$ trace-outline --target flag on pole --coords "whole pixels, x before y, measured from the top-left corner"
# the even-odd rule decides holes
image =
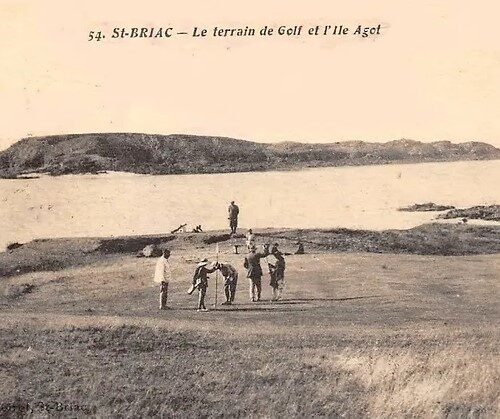
[[[218,281],[219,271],[217,268],[216,272],[215,287],[215,301],[214,305],[215,309],[217,307],[218,289]],[[219,244],[217,241],[216,246],[216,261],[218,265],[219,259]]]

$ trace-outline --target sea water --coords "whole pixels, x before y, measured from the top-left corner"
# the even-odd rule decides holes
[[[402,229],[412,227],[434,220],[436,212],[399,212],[397,208],[417,203],[431,202],[462,207],[500,203],[500,161],[478,161],[306,169],[307,170],[219,174],[154,176],[119,173],[92,175],[43,176],[37,179],[0,180],[0,249],[13,242],[25,242],[35,238],[86,236],[109,236],[166,233],[187,222],[188,230],[201,223],[203,230],[228,228],[227,207],[232,199],[240,206],[239,228],[281,227],[310,228]]]

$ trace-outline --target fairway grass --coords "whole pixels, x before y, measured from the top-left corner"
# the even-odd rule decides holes
[[[241,270],[235,306],[199,313],[194,310],[196,297],[186,294],[195,261],[204,251],[188,250],[172,254],[173,279],[168,311],[157,311],[157,290],[151,284],[155,261],[127,256],[92,265],[51,272],[35,272],[3,279],[0,283],[0,405],[3,417],[30,416],[24,409],[33,406],[37,418],[41,409],[67,408],[62,417],[312,417],[497,417],[499,410],[499,349],[498,313],[499,255],[486,255],[454,257],[355,253],[294,255],[287,258],[287,283],[283,301],[270,303],[270,288],[264,278],[264,303],[250,303],[240,255],[226,254],[220,256]],[[208,297],[213,304],[215,278],[212,274]]]

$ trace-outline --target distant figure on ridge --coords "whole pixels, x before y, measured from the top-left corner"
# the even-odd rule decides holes
[[[297,243],[298,248],[297,249],[295,253],[297,255],[301,255],[305,253],[304,246],[300,240]]]
[[[236,231],[238,224],[239,207],[236,205],[234,201],[231,201],[231,202],[228,208],[228,214],[229,224],[231,231],[230,235],[231,234],[236,234]]]
[[[166,249],[162,251],[162,255],[158,258],[155,269],[155,274],[153,279],[155,283],[160,284],[160,300],[159,309],[163,310],[167,309],[168,288],[169,282],[172,278],[171,269],[168,260],[170,256],[170,251]]]
[[[196,227],[192,229],[192,232],[197,233],[203,232],[203,230],[201,225],[197,225]]]

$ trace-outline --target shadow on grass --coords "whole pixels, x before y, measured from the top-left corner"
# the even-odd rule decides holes
[[[211,307],[209,311],[215,311],[219,312],[230,311],[232,312],[237,311],[253,311],[276,312],[292,312],[306,311],[310,309],[310,307],[298,308],[286,308],[282,306],[304,305],[315,301],[322,302],[329,301],[336,302],[356,300],[375,298],[381,297],[381,295],[374,295],[370,296],[361,296],[337,298],[313,298],[291,299],[285,299],[277,301],[263,300],[256,303],[248,303],[253,305],[250,307],[246,304],[242,306],[237,303],[233,305],[227,306],[221,305],[216,308]],[[195,311],[196,309],[188,307],[173,308],[179,311]]]
[[[357,296],[353,297],[331,298],[307,298],[289,299],[285,299],[277,301],[278,304],[298,304],[317,301],[345,301],[365,299],[376,298],[383,297],[380,295],[373,295],[369,296]]]
[[[249,307],[237,307],[232,306],[222,309],[217,309],[217,311],[227,311],[258,312],[303,312],[309,310],[306,308],[288,308],[282,307],[284,308],[274,306],[274,307],[265,306],[265,307],[261,306]]]
[[[256,304],[256,305],[251,307],[234,305],[230,306],[225,306],[214,308],[209,309],[208,313],[213,312],[221,313],[222,312],[239,312],[237,311],[246,312],[300,312],[307,311],[307,308],[289,308],[273,306],[265,306]],[[180,308],[174,308],[173,311],[187,311],[196,312],[196,309],[192,308],[182,307]]]

